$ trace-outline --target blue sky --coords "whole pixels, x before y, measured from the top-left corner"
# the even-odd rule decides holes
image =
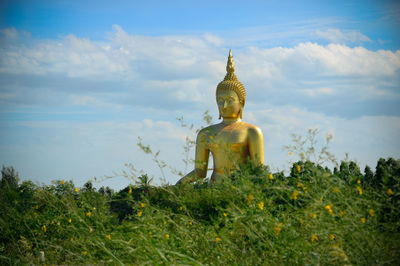
[[[124,170],[124,164],[129,163],[160,180],[160,172],[151,160],[137,149],[137,137],[161,152],[161,159],[184,172],[182,148],[186,136],[193,138],[194,134],[179,126],[175,118],[183,116],[186,121],[201,125],[201,114],[208,109],[217,123],[217,111],[214,98],[216,85],[223,79],[228,50],[232,48],[238,77],[246,87],[248,96],[243,119],[259,126],[264,132],[266,164],[277,170],[287,168],[288,161],[296,160],[281,149],[290,142],[290,133],[305,134],[308,128],[320,128],[320,143],[328,133],[334,135],[330,150],[341,160],[346,152],[363,167],[366,163],[374,168],[378,157],[400,157],[400,38],[400,5],[395,1],[247,1],[200,1],[1,1],[0,25],[0,164],[14,166],[23,178],[47,183],[56,179],[73,179],[78,186],[93,177],[111,176]],[[124,178],[112,178],[103,183],[117,189],[129,183]],[[166,182],[174,183],[179,177],[167,171]]]

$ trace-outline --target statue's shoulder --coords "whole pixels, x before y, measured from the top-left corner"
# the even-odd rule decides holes
[[[204,140],[210,136],[211,135],[213,135],[210,133],[214,131],[213,126],[208,126],[204,128],[203,128],[198,132],[197,137],[198,140],[202,139]]]
[[[212,133],[217,131],[215,130],[219,130],[218,129],[219,124],[214,124],[216,125],[211,125],[201,129],[198,134],[199,136],[202,135],[208,136],[209,135],[213,135]]]
[[[248,133],[252,135],[262,135],[262,132],[260,128],[252,124],[246,122],[242,122],[247,129]]]

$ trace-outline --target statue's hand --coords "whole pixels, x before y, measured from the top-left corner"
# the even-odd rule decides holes
[[[179,185],[185,183],[192,183],[200,179],[201,179],[205,178],[206,174],[206,171],[198,169],[195,169],[189,173],[185,176],[180,179],[176,184],[177,185]]]
[[[180,179],[180,181],[179,179],[175,185],[176,186],[180,185],[181,184],[185,183],[184,180],[185,178],[184,177]]]

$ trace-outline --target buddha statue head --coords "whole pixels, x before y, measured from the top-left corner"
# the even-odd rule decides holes
[[[234,73],[235,68],[234,65],[231,51],[230,49],[226,69],[227,73],[223,81],[219,83],[216,90],[216,94],[217,102],[220,107],[220,103],[218,103],[219,99],[218,99],[221,94],[231,93],[231,95],[233,91],[237,97],[233,97],[232,101],[238,100],[239,104],[236,108],[233,106],[234,110],[238,109],[238,113],[236,114],[238,118],[242,119],[246,96],[246,91],[244,85],[239,81]],[[220,111],[219,118],[224,115],[220,113],[222,108],[219,108],[219,113]]]

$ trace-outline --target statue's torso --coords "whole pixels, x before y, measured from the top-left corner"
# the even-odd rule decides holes
[[[205,128],[206,140],[206,148],[212,153],[214,166],[214,170],[210,180],[214,182],[227,175],[233,170],[238,168],[242,164],[246,163],[249,156],[248,135],[249,128],[256,128],[252,125],[241,121],[226,125],[222,123]]]

